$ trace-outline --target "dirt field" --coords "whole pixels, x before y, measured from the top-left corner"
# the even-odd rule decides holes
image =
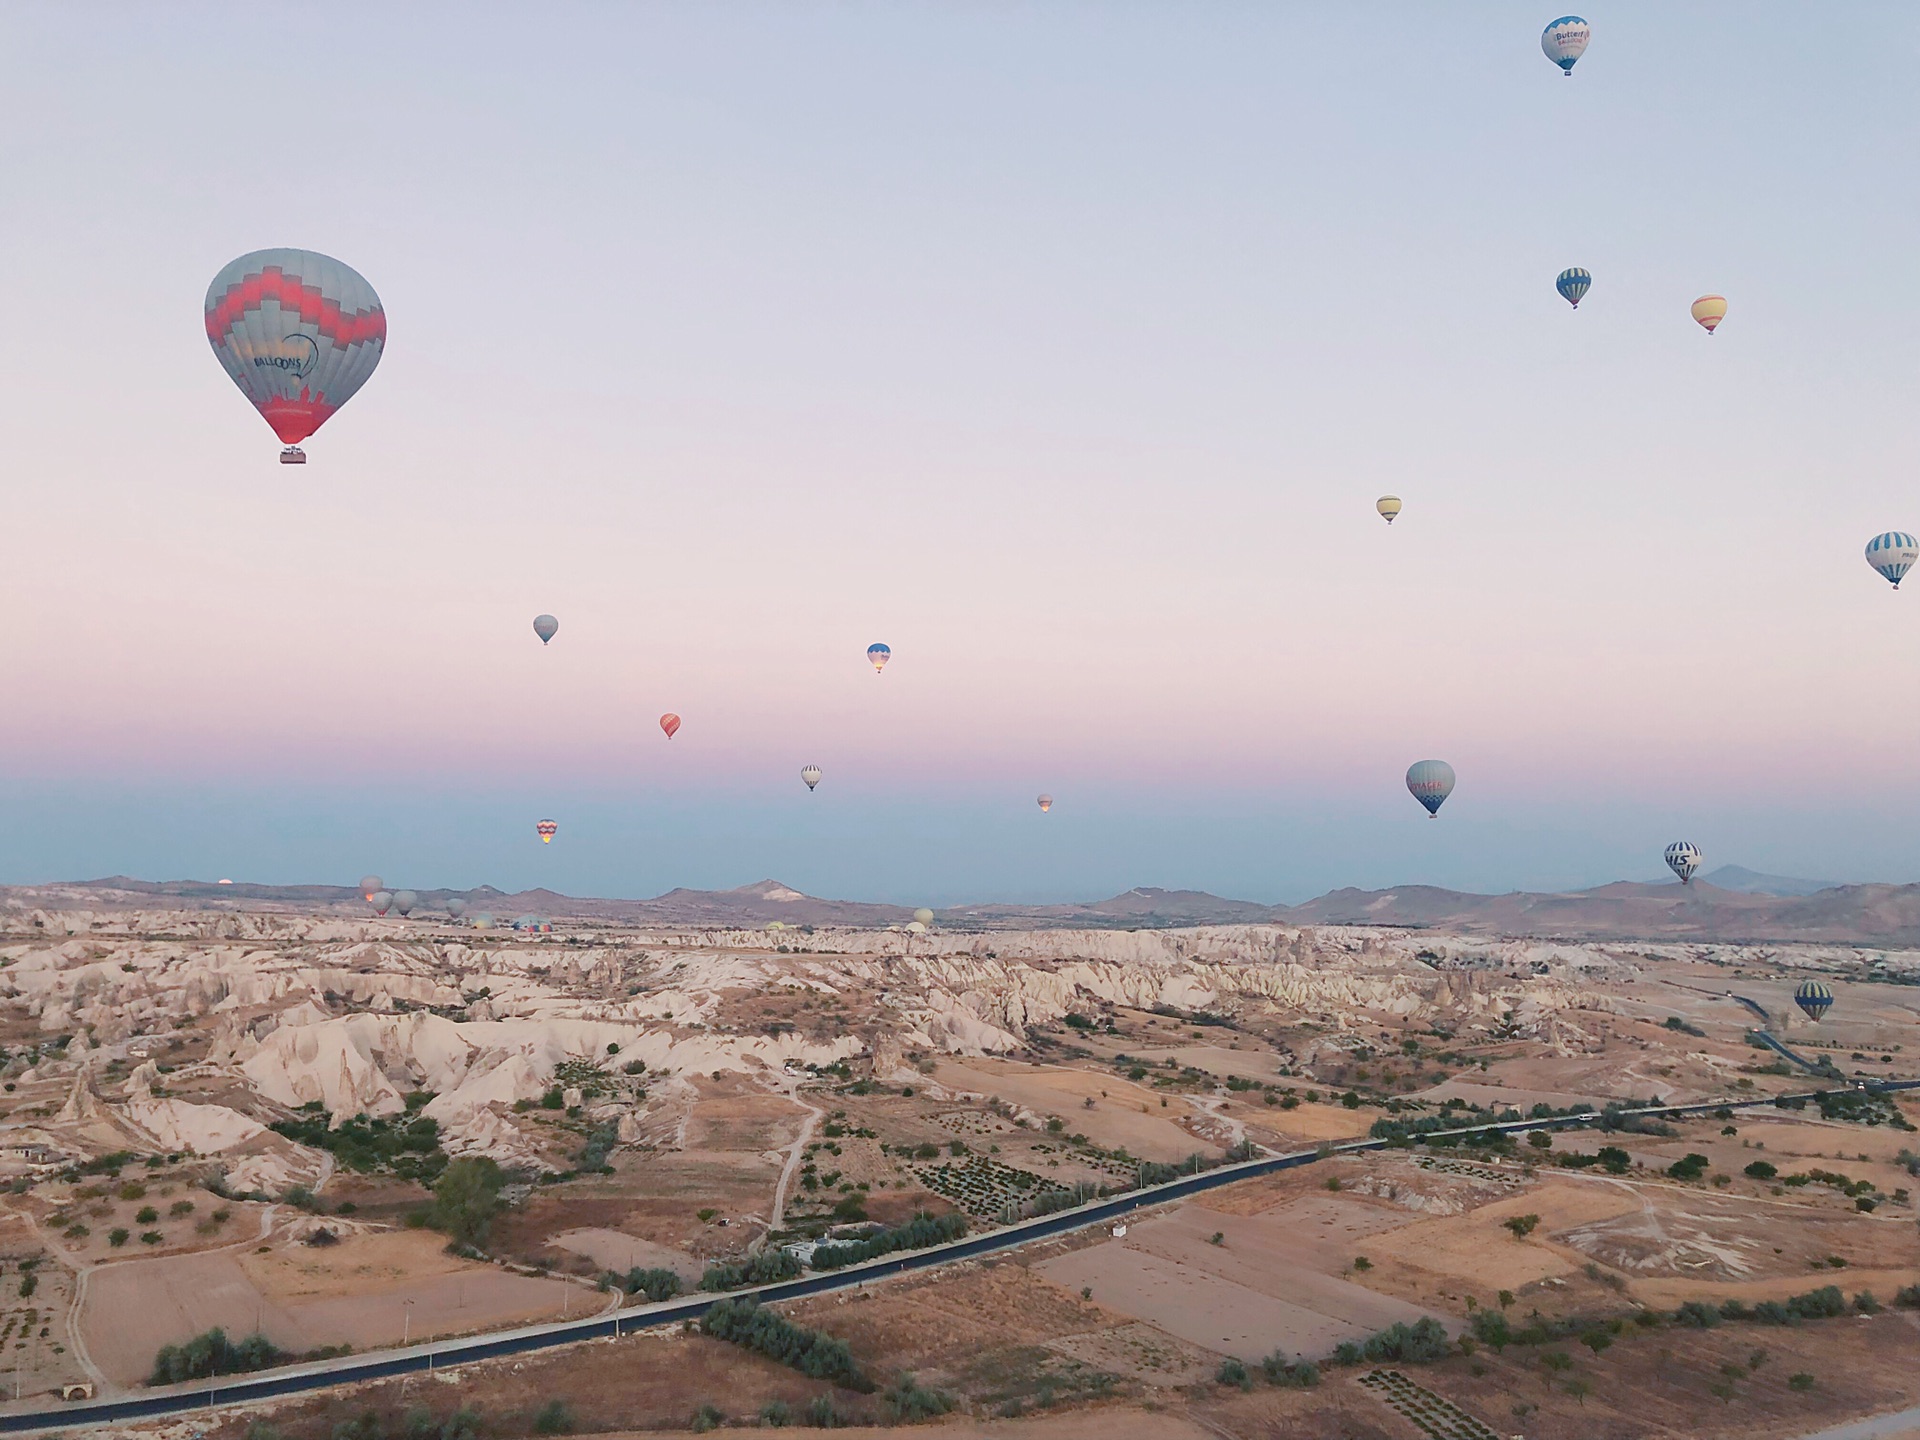
[[[624,1273],[633,1268],[659,1268],[672,1270],[688,1282],[697,1282],[704,1270],[704,1262],[690,1254],[618,1231],[604,1228],[585,1228],[563,1232],[552,1237],[548,1244],[588,1257],[598,1269]]]
[[[950,1089],[979,1093],[1031,1109],[1038,1114],[1070,1117],[1071,1127],[1107,1148],[1124,1148],[1135,1157],[1163,1161],[1178,1160],[1198,1150],[1219,1151],[1175,1122],[1192,1113],[1187,1107],[1121,1077],[1071,1069],[1048,1068],[981,1059],[960,1063],[948,1061],[937,1065],[933,1078]],[[1093,1110],[1083,1107],[1087,1097],[1096,1101]]]
[[[145,1379],[157,1349],[219,1325],[235,1336],[262,1331],[277,1345],[295,1353],[343,1343],[361,1350],[399,1343],[404,1333],[416,1340],[560,1317],[565,1309],[578,1314],[607,1303],[605,1298],[564,1282],[527,1277],[443,1256],[436,1236],[401,1234],[347,1242],[329,1252],[281,1245],[264,1254],[226,1252],[144,1260],[103,1267],[90,1275],[79,1329],[89,1355],[112,1381],[127,1386]]]
[[[768,1094],[747,1094],[701,1099],[693,1105],[684,1140],[688,1149],[705,1152],[726,1151],[761,1153],[793,1144],[807,1112],[783,1096]]]

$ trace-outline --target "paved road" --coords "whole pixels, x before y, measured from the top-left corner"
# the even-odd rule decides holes
[[[0,1414],[0,1433],[45,1432],[158,1417],[218,1405],[251,1403],[339,1385],[375,1380],[619,1335],[643,1328],[697,1319],[719,1299],[745,1297],[769,1303],[850,1289],[901,1274],[965,1261],[1116,1220],[1137,1210],[1168,1203],[1232,1183],[1310,1164],[1327,1157],[1387,1149],[1386,1140],[1366,1139],[1233,1164],[925,1250],[893,1255],[857,1266],[722,1296],[706,1294],[624,1309],[581,1320],[540,1324],[476,1337],[294,1366],[254,1375],[155,1390],[136,1398],[82,1402],[55,1409]],[[1639,1107],[1610,1113],[1620,1117],[1677,1117],[1759,1107],[1788,1096]],[[1583,1127],[1601,1118],[1595,1115],[1479,1124],[1435,1133],[1455,1136]],[[1920,1089],[1920,1080],[1876,1084],[1883,1091]],[[1796,1098],[1813,1099],[1821,1092],[1809,1091]]]

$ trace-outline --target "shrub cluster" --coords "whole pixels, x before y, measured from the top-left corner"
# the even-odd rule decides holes
[[[802,1327],[748,1299],[723,1300],[710,1307],[700,1322],[704,1333],[762,1354],[809,1376],[865,1393],[875,1388],[858,1368],[846,1343],[825,1333]]]
[[[1345,1341],[1335,1350],[1335,1360],[1342,1365],[1366,1362],[1429,1363],[1443,1358],[1450,1352],[1451,1344],[1441,1323],[1429,1315],[1410,1326],[1399,1322],[1373,1335],[1363,1342]]]
[[[147,1384],[155,1386],[259,1370],[282,1363],[291,1358],[259,1333],[235,1343],[218,1326],[180,1345],[165,1345],[158,1351]]]
[[[699,1289],[706,1291],[725,1291],[779,1282],[797,1277],[801,1270],[800,1262],[785,1250],[771,1249],[740,1262],[717,1262],[708,1266],[702,1277]]]
[[[895,1251],[915,1250],[956,1241],[967,1232],[965,1215],[954,1213],[936,1217],[922,1211],[904,1225],[880,1230],[857,1241],[821,1245],[815,1251],[811,1263],[816,1270],[832,1270],[874,1259]]]

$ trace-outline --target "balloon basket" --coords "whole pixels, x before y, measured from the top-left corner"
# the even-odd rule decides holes
[[[288,446],[280,453],[279,462],[284,465],[303,465],[308,462],[304,451],[297,446]]]

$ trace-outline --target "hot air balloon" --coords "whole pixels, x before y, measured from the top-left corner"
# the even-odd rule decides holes
[[[891,652],[889,645],[877,642],[867,647],[866,658],[873,666],[877,673],[883,670],[890,658]]]
[[[681,726],[681,719],[679,715],[671,713],[661,715],[659,723],[666,736],[671,739]]]
[[[1562,271],[1556,279],[1556,289],[1575,309],[1590,288],[1592,278],[1589,272],[1582,268],[1574,267]]]
[[[1376,510],[1390,526],[1403,507],[1401,500],[1398,496],[1391,495],[1386,495],[1379,498],[1376,503]]]
[[[918,934],[926,933],[927,927],[922,921],[914,920],[909,922],[905,928],[909,933]]]
[[[1037,797],[1037,804],[1043,813],[1050,812],[1054,802],[1053,797],[1049,794],[1042,794]]]
[[[801,776],[810,792],[814,790],[822,776],[821,768],[813,763],[802,767]]]
[[[1695,321],[1712,334],[1727,313],[1728,305],[1724,297],[1717,295],[1706,295],[1697,299],[1691,306],[1691,314]]]
[[[384,889],[372,895],[368,899],[376,914],[384,916],[392,905],[395,897]]]
[[[1689,842],[1676,842],[1669,844],[1664,853],[1665,862],[1681,880],[1683,884],[1688,884],[1701,863],[1702,857],[1698,848]]]
[[[924,926],[931,925],[934,920],[934,912],[929,908],[923,907],[915,910],[913,919]]]
[[[359,887],[363,897],[370,900],[374,894],[384,889],[384,883],[379,875],[369,874],[362,877],[359,883]]]
[[[418,903],[418,895],[410,890],[402,890],[393,894],[391,907],[403,917],[409,916]]]
[[[1541,39],[1542,52],[1552,61],[1561,67],[1565,75],[1570,78],[1573,66],[1583,53],[1590,39],[1590,27],[1585,19],[1571,14],[1552,21],[1544,30]]]
[[[379,298],[366,280],[342,262],[314,252],[283,248],[252,252],[229,263],[214,278],[206,295],[204,320],[207,338],[223,368],[282,440],[282,464],[305,464],[299,443],[314,433],[361,388],[379,363],[386,338],[386,318]]]
[[[512,927],[515,931],[535,933],[550,933],[553,928],[552,921],[535,913],[528,913],[517,917],[512,922]]]
[[[536,829],[542,843],[550,843],[557,832],[557,823],[550,819],[543,819],[537,823]]]
[[[1447,762],[1436,760],[1424,760],[1411,765],[1406,776],[1406,784],[1410,792],[1428,811],[1431,818],[1437,818],[1437,812],[1455,787],[1455,772]]]
[[[1873,538],[1866,547],[1865,554],[1867,561],[1873,569],[1890,581],[1896,590],[1905,574],[1920,558],[1920,544],[1913,535],[1902,532],[1887,532]]]
[[[535,617],[533,624],[534,631],[544,644],[550,641],[558,631],[559,623],[555,617],[550,614],[542,614]]]
[[[468,908],[468,902],[464,898],[456,896],[446,899],[445,907],[450,917],[456,920],[463,916]]]
[[[1833,994],[1829,987],[1820,981],[1810,979],[1802,982],[1797,988],[1794,995],[1795,1002],[1812,1021],[1819,1022],[1833,1003]]]
[[[495,923],[495,917],[489,912],[480,912],[473,917],[471,924],[477,930],[484,930],[492,928]]]

